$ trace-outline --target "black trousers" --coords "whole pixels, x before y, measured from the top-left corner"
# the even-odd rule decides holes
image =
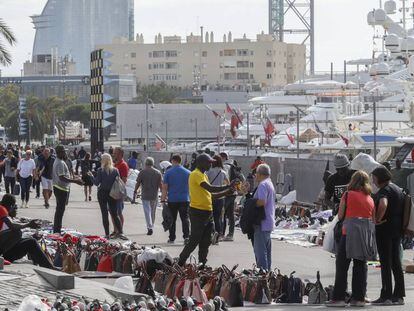
[[[23,239],[10,249],[3,254],[4,259],[9,260],[7,261],[13,262],[24,257],[25,255],[29,255],[35,265],[38,265],[42,267],[51,269],[53,266],[46,254],[45,254],[36,240],[32,238]]]
[[[24,201],[28,202],[30,197],[30,191],[33,179],[32,176],[28,176],[30,177],[24,178],[21,177],[19,182],[21,187],[21,200]]]
[[[224,205],[224,199],[215,199],[217,200],[213,200],[213,210],[214,224],[215,232],[222,234],[223,232],[223,225],[222,212]]]
[[[40,186],[41,182],[40,178],[36,179],[33,179],[32,185],[33,189],[37,190],[36,191],[36,197],[40,197]]]
[[[382,281],[381,298],[388,299],[405,297],[405,289],[404,278],[400,256],[400,251],[401,237],[394,237],[390,236],[389,232],[383,232],[386,230],[377,230],[376,233],[377,246],[381,267],[381,277]],[[392,281],[392,275],[394,276],[395,286],[393,292]]]
[[[9,194],[13,192],[14,187],[16,183],[16,178],[14,177],[6,177],[5,175],[5,185],[6,193]]]
[[[98,200],[100,207],[105,234],[108,237],[110,233],[109,226],[109,222],[108,211],[113,219],[116,233],[122,233],[122,227],[118,212],[117,201],[110,196],[108,191],[100,189],[98,191]]]
[[[54,217],[53,233],[61,233],[62,225],[63,218],[66,206],[68,202],[69,194],[69,192],[67,191],[62,190],[58,188],[54,187],[53,189],[56,200],[56,209]]]
[[[173,223],[169,231],[169,240],[171,241],[175,241],[176,237],[176,224],[178,213],[180,217],[182,224],[183,238],[186,239],[189,237],[189,229],[190,225],[189,214],[189,202],[168,202],[168,208],[170,208],[171,214],[173,218]]]
[[[346,236],[342,236],[340,241],[338,253],[336,257],[336,267],[335,282],[333,296],[333,300],[341,301],[345,299],[345,295],[347,287],[348,270],[350,265],[351,259],[348,259],[346,255]],[[358,259],[353,259],[352,286],[352,296],[354,300],[360,301],[364,301],[365,299],[367,284],[367,265],[366,261],[356,260]]]
[[[189,241],[185,246],[183,250],[179,256],[179,265],[183,266],[197,246],[199,247],[199,259],[198,257],[200,263],[206,263],[207,261],[208,250],[211,243],[212,234],[213,230],[213,220],[211,211],[207,211],[195,209],[190,207],[189,212],[191,227],[191,231]]]
[[[225,213],[223,221],[223,226],[222,231],[223,229],[223,235],[225,235],[227,223],[227,219],[228,219],[229,227],[228,235],[233,237],[234,233],[235,222],[234,209],[235,201],[236,197],[235,196],[225,197],[224,209],[225,207]]]

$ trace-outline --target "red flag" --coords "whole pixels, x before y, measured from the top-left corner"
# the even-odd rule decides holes
[[[226,105],[226,112],[230,114],[233,114],[235,112],[233,110],[227,102]]]
[[[268,116],[265,124],[263,124],[263,125],[265,133],[265,143],[269,145],[271,144],[271,140],[275,132],[275,128],[272,121],[271,121]]]
[[[237,135],[236,129],[240,128],[239,127],[239,121],[236,115],[232,115],[231,118],[231,127],[230,131],[232,135],[232,136],[234,139]]]
[[[240,110],[239,108],[237,111],[235,109],[233,110],[235,114],[238,119],[240,125],[243,125],[243,114]]]
[[[349,139],[348,138],[343,136],[344,135],[339,134],[340,137],[344,142],[347,147],[349,146]]]
[[[293,135],[289,134],[286,130],[286,134],[288,138],[292,145],[293,144],[295,143],[295,139]]]

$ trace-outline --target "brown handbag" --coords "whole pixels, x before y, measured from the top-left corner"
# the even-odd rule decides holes
[[[67,246],[63,244],[59,244],[59,248],[62,255],[62,272],[69,273],[67,274],[72,274],[81,271],[81,268],[77,260],[75,255]]]
[[[211,276],[208,280],[207,282],[203,288],[206,294],[208,299],[213,299],[215,296],[215,290],[217,279],[217,277],[215,276]]]

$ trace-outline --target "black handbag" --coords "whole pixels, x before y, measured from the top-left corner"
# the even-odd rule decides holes
[[[344,216],[342,220],[338,220],[334,228],[334,236],[335,242],[339,243],[341,239],[342,235],[342,231],[344,220],[346,215],[348,196],[348,192],[346,192],[345,195],[345,205]]]

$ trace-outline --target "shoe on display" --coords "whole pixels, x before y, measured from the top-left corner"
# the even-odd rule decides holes
[[[326,308],[327,307],[331,307],[342,308],[346,307],[346,305],[345,301],[341,300],[339,301],[331,300],[325,303]]]

